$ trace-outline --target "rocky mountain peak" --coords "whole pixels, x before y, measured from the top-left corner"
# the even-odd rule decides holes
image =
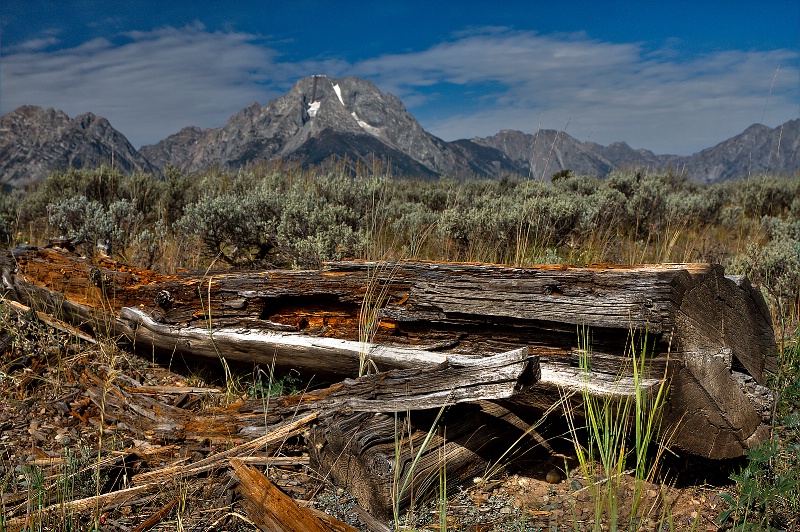
[[[396,173],[423,177],[443,174],[458,175],[472,175],[485,163],[472,160],[479,155],[461,146],[450,145],[426,132],[396,96],[382,92],[371,82],[354,77],[338,78],[319,75],[299,79],[288,93],[264,105],[252,104],[234,115],[223,127],[204,131],[184,130],[152,146],[143,147],[141,152],[157,166],[162,168],[167,164],[189,171],[200,171],[213,166],[230,169],[274,159],[296,159],[308,164],[317,164],[332,156],[362,162],[368,169],[377,159]],[[509,169],[507,158],[502,153],[494,151],[489,155],[504,164]]]
[[[156,172],[155,168],[133,148],[124,136],[112,127],[106,119],[88,112],[71,119],[61,111],[25,105],[0,118],[0,174],[3,184],[22,186],[45,178],[49,173],[74,168],[91,168],[113,164],[124,172]]]
[[[738,135],[691,156],[657,155],[647,149],[635,149],[624,142],[615,142],[607,146],[577,140],[563,131],[542,130],[529,134],[507,128],[490,137],[446,142],[426,132],[396,96],[380,91],[373,83],[356,77],[335,78],[319,75],[300,78],[286,94],[263,105],[255,101],[235,114],[220,128],[201,129],[191,126],[137,152],[106,119],[88,112],[71,119],[64,112],[26,105],[0,118],[0,174],[3,183],[24,184],[41,179],[52,171],[75,167],[90,167],[113,163],[123,171],[160,172],[167,164],[188,172],[200,172],[213,168],[231,170],[272,160],[294,160],[306,165],[318,164],[332,157],[361,163],[363,168],[375,168],[395,174],[422,177],[445,175],[457,177],[492,177],[514,174],[545,179],[561,170],[602,177],[617,169],[643,168],[659,171],[674,167],[697,182],[713,182],[766,172],[790,173],[800,170],[800,120],[793,120],[773,129],[756,123]]]
[[[359,135],[364,134],[371,135],[390,145],[403,145],[403,132],[408,130],[417,135],[423,130],[414,117],[408,113],[400,100],[392,95],[382,92],[371,82],[356,77],[332,78],[322,75],[306,77],[298,81],[287,95],[287,99],[296,99],[303,103],[303,124],[310,122],[312,131],[321,131],[327,129]]]

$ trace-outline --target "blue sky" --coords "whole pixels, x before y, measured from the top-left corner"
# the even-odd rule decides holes
[[[736,134],[757,121],[772,127],[797,117],[800,109],[800,2],[796,0],[728,1],[468,1],[228,1],[160,2],[140,0],[3,0],[0,10],[0,115],[26,103],[60,109],[72,116],[89,111],[105,117],[136,146],[153,143],[186,126],[217,127],[254,100],[262,104],[288,91],[297,79],[314,74],[363,77],[399,97],[428,131],[447,140],[492,135],[502,129],[560,129],[581,140],[607,144],[618,141],[660,153],[691,154]]]

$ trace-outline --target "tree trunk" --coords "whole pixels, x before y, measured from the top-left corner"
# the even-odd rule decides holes
[[[4,285],[10,297],[89,330],[124,333],[137,348],[252,362],[331,376],[356,376],[362,355],[380,370],[433,366],[454,355],[487,356],[525,347],[540,360],[541,376],[535,387],[513,401],[543,410],[566,393],[588,391],[596,396],[632,397],[631,346],[646,345],[647,370],[641,385],[655,391],[666,378],[672,383],[667,406],[667,427],[677,428],[676,445],[692,453],[713,458],[741,457],[752,444],[765,439],[764,409],[741,383],[748,374],[761,384],[776,367],[776,349],[770,317],[762,297],[744,277],[728,278],[720,266],[704,264],[568,267],[555,265],[521,268],[474,264],[341,262],[314,271],[183,272],[171,276],[131,268],[105,258],[91,261],[57,249],[15,249],[2,260]],[[580,358],[588,359],[589,375],[578,367]]]

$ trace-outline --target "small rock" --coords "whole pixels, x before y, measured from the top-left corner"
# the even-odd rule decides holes
[[[574,480],[570,482],[570,487],[573,491],[577,491],[583,488],[583,487],[582,483],[578,480]]]
[[[557,484],[561,482],[562,477],[559,471],[555,469],[550,469],[552,470],[548,471],[545,478],[548,483],[553,484]]]
[[[506,507],[501,508],[499,512],[501,514],[511,514],[513,510],[512,509],[512,508],[506,506]]]

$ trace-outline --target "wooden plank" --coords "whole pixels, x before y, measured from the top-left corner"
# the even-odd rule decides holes
[[[230,464],[239,482],[236,490],[243,498],[243,504],[252,520],[265,532],[357,532],[355,528],[329,516],[324,520],[309,509],[301,507],[270,482],[268,478],[259,472],[253,466],[248,466],[236,458],[230,458]]]
[[[260,437],[228,450],[219,452],[193,463],[179,465],[137,474],[132,477],[133,484],[142,484],[150,482],[162,482],[177,477],[182,477],[200,474],[218,468],[229,458],[246,455],[257,450],[273,447],[282,443],[287,439],[303,432],[311,422],[317,418],[317,413],[309,413],[297,419],[292,420],[275,427],[269,427],[267,433]]]
[[[44,312],[38,311],[34,311],[30,308],[16,301],[8,299],[3,299],[3,305],[14,312],[23,315],[33,313],[37,319],[46,324],[69,335],[87,342],[93,344],[97,343],[96,339],[73,326],[58,319]]]
[[[322,413],[330,411],[345,412],[401,412],[437,408],[464,402],[476,402],[486,400],[508,399],[531,388],[537,381],[540,373],[537,358],[528,356],[527,347],[510,352],[479,359],[453,356],[438,365],[430,367],[393,370],[344,381],[326,388],[295,396],[303,404],[313,405],[314,409]],[[291,398],[286,398],[287,405],[291,403]]]
[[[162,521],[169,513],[180,501],[180,497],[176,497],[169,502],[154,513],[148,518],[130,531],[133,532],[146,532]]]

